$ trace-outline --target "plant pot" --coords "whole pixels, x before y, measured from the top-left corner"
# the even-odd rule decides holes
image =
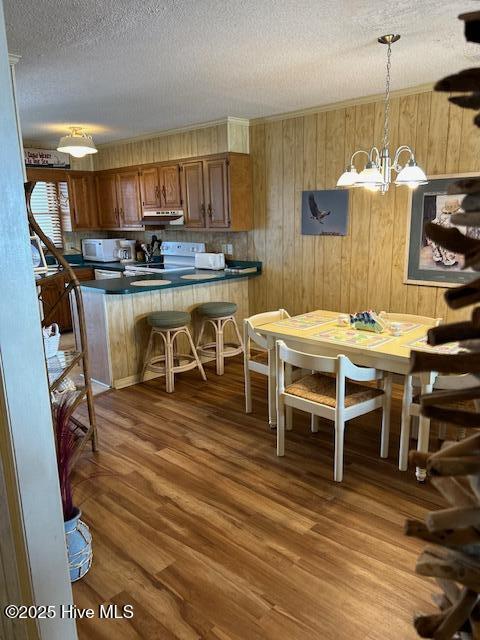
[[[78,508],[75,508],[73,517],[64,523],[71,583],[80,579],[87,573],[90,568],[92,560],[92,537],[88,527],[84,522],[80,520],[81,512]]]

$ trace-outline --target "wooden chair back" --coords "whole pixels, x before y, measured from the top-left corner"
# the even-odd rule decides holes
[[[267,342],[265,338],[255,331],[256,327],[285,319],[291,317],[285,309],[282,308],[278,310],[260,313],[249,317],[244,320],[245,334],[244,333],[245,341],[245,348],[249,354],[250,342],[251,340],[258,346],[266,350],[267,348]]]

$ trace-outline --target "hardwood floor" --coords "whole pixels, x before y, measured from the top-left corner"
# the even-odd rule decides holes
[[[434,585],[414,574],[415,559],[423,544],[402,535],[404,518],[418,516],[442,503],[430,486],[418,486],[412,475],[397,471],[398,435],[392,434],[389,461],[379,460],[380,414],[349,422],[346,438],[344,483],[333,484],[332,427],[326,422],[315,435],[309,432],[306,416],[295,415],[293,432],[288,432],[285,458],[275,457],[275,433],[268,430],[265,378],[253,374],[254,414],[247,416],[243,410],[243,373],[239,358],[228,360],[224,377],[217,377],[211,364],[206,367],[209,382],[203,383],[195,370],[177,376],[175,394],[166,395],[163,381],[152,381],[96,397],[100,453],[86,453],[77,465],[75,496],[94,535],[94,561],[88,576],[73,586],[76,606],[97,608],[100,603],[133,604],[135,616],[129,620],[84,619],[78,622],[80,640],[196,639],[221,640],[406,640],[416,638],[411,622],[414,611],[434,611],[429,597]],[[398,425],[399,405],[395,402],[393,424]]]

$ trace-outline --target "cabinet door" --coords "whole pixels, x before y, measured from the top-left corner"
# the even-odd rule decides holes
[[[230,223],[227,175],[227,159],[220,159],[218,160],[209,160],[205,161],[205,185],[207,220],[207,227],[212,228],[228,228]]]
[[[85,229],[94,229],[98,227],[95,192],[95,181],[93,175],[74,175],[68,175],[68,183],[70,210],[71,214],[72,228],[76,230]]]
[[[129,172],[121,172],[117,174],[117,198],[121,227],[141,227],[140,187],[138,171],[133,171]]]
[[[65,282],[63,276],[59,276],[41,285],[41,290],[44,318],[44,325],[47,326],[53,323],[58,323],[61,332],[72,330],[72,320],[68,295],[64,296],[58,305],[54,305],[60,297],[65,286]]]
[[[116,185],[116,177],[115,173],[107,173],[105,174],[100,174],[96,176],[97,205],[99,226],[105,228],[114,228],[119,226],[118,208],[117,204]]]
[[[151,167],[140,170],[140,186],[142,207],[150,207],[152,208],[161,206],[160,197],[160,192],[159,171],[157,167]]]
[[[182,165],[182,186],[184,207],[187,227],[205,228],[205,213],[203,175],[203,162],[188,162]]]
[[[179,165],[168,166],[160,167],[160,177],[162,206],[168,209],[180,208],[182,204],[180,185],[180,170]]]

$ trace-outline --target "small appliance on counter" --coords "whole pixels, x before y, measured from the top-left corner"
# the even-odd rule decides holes
[[[195,268],[199,269],[222,270],[225,268],[225,257],[224,253],[195,253]]]
[[[125,264],[132,263],[136,261],[136,240],[119,240],[119,248],[117,253],[121,263]]]
[[[195,267],[195,261],[197,254],[205,252],[205,243],[177,242],[165,241],[161,243],[160,252],[162,258],[162,262],[153,261],[141,264],[139,263],[132,264],[127,266],[124,272],[124,276],[132,276],[143,275],[151,273],[163,273],[175,271],[179,272],[192,271]]]
[[[98,262],[119,262],[120,258],[117,251],[120,249],[120,242],[125,240],[119,239],[84,239],[82,242],[82,253],[84,260]]]

